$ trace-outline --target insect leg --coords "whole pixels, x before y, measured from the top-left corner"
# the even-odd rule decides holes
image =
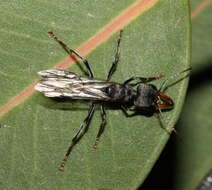
[[[137,83],[144,83],[149,82],[153,80],[157,80],[165,76],[161,74],[161,75],[154,77],[150,77],[146,78],[142,77],[132,77],[128,79],[125,81],[124,81],[123,85],[129,84],[129,83],[133,81],[137,81]]]
[[[107,81],[111,81],[110,80],[113,74],[116,70],[118,62],[119,62],[120,52],[120,44],[122,36],[123,30],[120,30],[119,36],[117,42],[117,46],[115,55],[114,60],[110,69],[108,73],[107,80]]]
[[[0,128],[9,128],[10,126],[4,124],[0,124]]]
[[[121,108],[124,113],[126,117],[131,117],[135,115],[134,111],[132,114],[132,112],[130,113],[127,111],[129,111],[126,107],[122,106],[121,107]]]
[[[92,103],[88,112],[88,115],[87,116],[81,125],[79,130],[78,131],[74,136],[72,139],[71,143],[62,161],[60,165],[59,170],[62,171],[64,170],[65,164],[66,163],[71,152],[73,148],[80,140],[87,131],[91,120],[93,116],[95,109],[95,105],[96,104]]]
[[[100,140],[100,138],[102,134],[104,131],[105,127],[107,123],[106,118],[106,114],[104,105],[101,105],[101,114],[102,122],[100,126],[99,130],[97,134],[95,142],[93,146],[96,150],[98,144]]]
[[[82,60],[82,61],[85,65],[88,71],[89,77],[93,78],[94,76],[89,64],[87,60],[81,56],[75,51],[70,48],[61,40],[52,32],[54,31],[49,31],[48,33],[55,41],[59,43],[66,52],[70,55],[74,54],[76,56],[80,59]]]

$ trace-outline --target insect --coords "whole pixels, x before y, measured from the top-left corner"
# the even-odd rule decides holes
[[[96,80],[89,64],[87,60],[71,49],[51,31],[49,33],[52,38],[61,45],[66,52],[70,55],[75,56],[84,63],[88,73],[88,77],[83,77],[75,73],[64,70],[56,69],[51,69],[38,72],[41,78],[37,85],[35,87],[36,90],[41,92],[46,96],[52,98],[67,98],[79,100],[89,100],[91,103],[87,116],[84,120],[79,129],[72,139],[69,147],[59,167],[59,170],[63,171],[64,167],[73,148],[79,141],[87,131],[95,110],[96,104],[100,103],[101,116],[102,120],[94,145],[94,148],[96,148],[107,123],[105,107],[107,105],[115,105],[122,109],[126,116],[130,116],[132,112],[136,114],[152,115],[157,112],[161,113],[161,110],[166,109],[172,109],[174,105],[173,100],[162,92],[168,87],[168,80],[175,78],[182,73],[190,70],[190,68],[176,74],[164,81],[159,90],[155,85],[147,83],[161,78],[165,75],[161,75],[154,77],[150,77],[146,78],[142,77],[132,77],[126,80],[122,83],[112,82],[110,80],[116,69],[119,61],[120,53],[120,44],[122,36],[122,31],[121,29],[117,42],[117,46],[113,62],[111,67],[109,70],[106,80]]]

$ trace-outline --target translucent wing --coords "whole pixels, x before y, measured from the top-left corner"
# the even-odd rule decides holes
[[[37,84],[35,87],[36,90],[42,92],[45,96],[50,97],[67,97],[72,99],[76,99],[101,100],[106,101],[110,100],[110,98],[105,91],[106,88],[111,85],[111,83],[103,81],[86,78],[81,77],[81,76],[69,71],[56,69],[49,69],[51,70],[46,70],[38,72],[38,73],[41,77],[41,79]]]

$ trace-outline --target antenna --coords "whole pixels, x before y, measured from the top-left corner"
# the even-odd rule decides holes
[[[187,72],[192,70],[191,67],[188,68],[180,72],[175,73],[167,78],[168,79],[164,80],[159,90],[160,92],[164,92],[168,87],[169,86],[168,83],[170,80],[174,80],[182,74],[182,73]]]

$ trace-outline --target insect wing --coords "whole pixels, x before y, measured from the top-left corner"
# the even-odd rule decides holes
[[[37,85],[36,84],[35,89],[43,93],[45,96],[50,97],[67,97],[73,99],[103,100],[106,101],[110,99],[105,92],[104,89],[110,85],[110,83],[104,81],[96,80],[91,79],[82,77],[72,72],[56,69],[49,69],[51,70],[46,70],[38,72],[38,73],[41,77],[41,79]]]

